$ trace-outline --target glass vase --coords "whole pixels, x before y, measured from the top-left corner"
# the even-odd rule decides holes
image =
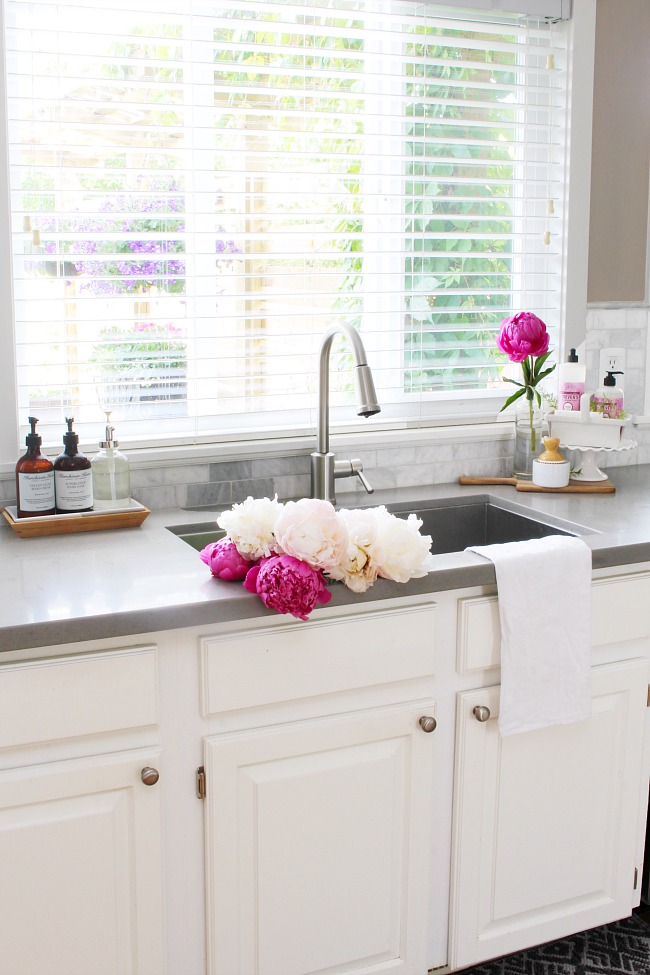
[[[527,400],[523,404],[519,404],[516,411],[515,424],[514,476],[523,479],[532,479],[532,463],[544,449],[542,440],[543,426],[543,412],[539,406],[530,404]]]

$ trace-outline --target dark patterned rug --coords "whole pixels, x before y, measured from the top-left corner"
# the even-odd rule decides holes
[[[582,932],[572,936],[465,970],[461,975],[650,975],[650,924],[635,915],[626,919]]]

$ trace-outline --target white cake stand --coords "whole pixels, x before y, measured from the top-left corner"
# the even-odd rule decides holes
[[[579,452],[581,456],[576,463],[579,472],[571,475],[571,480],[582,481],[599,481],[607,479],[607,475],[596,466],[595,455],[601,452],[605,453],[626,451],[636,447],[638,442],[631,440],[623,440],[617,447],[588,447],[566,443],[562,443],[561,447],[565,449]]]

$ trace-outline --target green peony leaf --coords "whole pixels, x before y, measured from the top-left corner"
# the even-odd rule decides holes
[[[513,403],[525,393],[525,387],[522,387],[514,393],[506,400],[501,409],[500,412],[502,412],[509,406]]]

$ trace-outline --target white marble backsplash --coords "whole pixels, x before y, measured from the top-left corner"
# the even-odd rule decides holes
[[[621,380],[624,392],[624,407],[632,417],[625,431],[625,438],[636,441],[637,447],[629,451],[600,453],[595,456],[598,467],[612,467],[650,463],[650,426],[646,428],[645,423],[635,424],[634,420],[642,418],[645,414],[646,390],[646,364],[648,352],[648,332],[650,324],[650,312],[648,307],[627,305],[619,307],[594,306],[588,309],[586,321],[585,360],[587,373],[586,382],[588,391],[601,385],[604,378],[600,373],[599,363],[600,351],[606,348],[621,348],[625,350],[625,374]]]
[[[645,400],[645,379],[649,315],[648,308],[635,306],[619,308],[594,307],[588,310],[586,321],[585,361],[587,372],[587,388],[593,390],[602,384],[605,375],[600,375],[599,362],[600,350],[608,348],[623,348],[625,352],[625,374],[620,382],[624,389],[625,409],[633,415],[643,415]]]
[[[181,507],[225,507],[250,495],[256,497],[277,495],[281,498],[308,496],[310,488],[309,450],[295,456],[215,463],[189,469],[184,467],[137,470],[132,471],[132,493],[135,498],[150,508]],[[495,441],[476,440],[457,444],[354,450],[354,455],[362,460],[365,473],[375,490],[389,488],[437,484],[455,481],[462,475],[506,476],[511,470],[513,459],[513,440]],[[356,478],[337,480],[337,498],[348,506],[367,502],[368,496]]]

